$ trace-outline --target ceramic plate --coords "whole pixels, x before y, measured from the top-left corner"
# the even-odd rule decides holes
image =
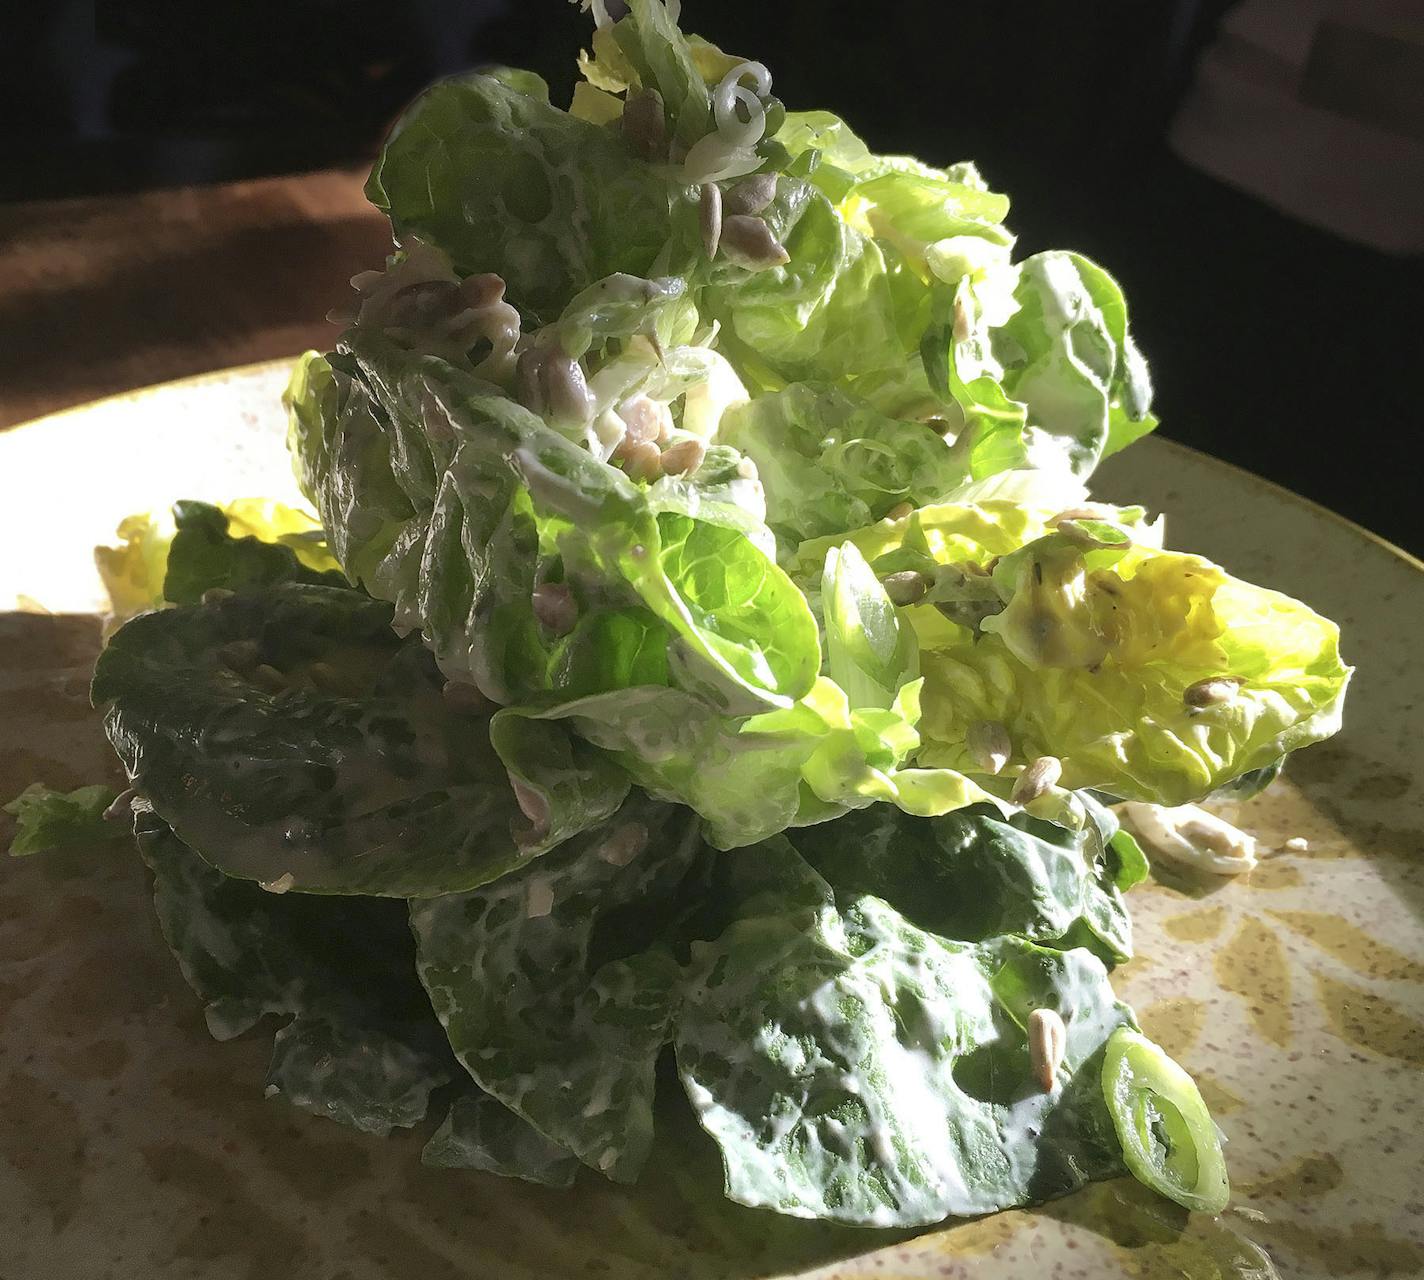
[[[1141,954],[1114,980],[1152,1035],[1196,1075],[1226,1135],[1236,1198],[1221,1218],[1191,1217],[1126,1180],[1104,1183],[1032,1212],[1013,1212],[912,1236],[839,1229],[735,1207],[721,1199],[714,1153],[678,1114],[638,1188],[619,1188],[588,1175],[573,1192],[552,1192],[475,1173],[424,1170],[417,1159],[424,1132],[372,1140],[261,1096],[269,1037],[214,1044],[156,929],[140,860],[126,842],[0,866],[0,1276],[7,1280],[203,1277],[208,1280],[610,1276],[622,1280],[764,1276],[1160,1277],[1413,1275],[1424,1271],[1424,877],[1418,636],[1424,616],[1424,567],[1350,524],[1257,478],[1162,440],[1147,439],[1104,469],[1097,492],[1167,511],[1169,544],[1204,552],[1240,575],[1289,591],[1341,623],[1347,658],[1359,667],[1341,738],[1306,751],[1244,818],[1270,854],[1249,877],[1196,884],[1165,878],[1131,894]],[[117,776],[85,691],[99,636],[99,585],[88,554],[124,514],[179,498],[292,494],[278,397],[286,367],[269,364],[139,392],[0,434],[0,798],[37,779],[63,788]]]

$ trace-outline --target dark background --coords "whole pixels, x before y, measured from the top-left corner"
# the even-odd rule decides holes
[[[1019,253],[1073,247],[1104,263],[1125,286],[1136,334],[1152,365],[1164,434],[1235,462],[1322,502],[1415,551],[1424,550],[1419,514],[1420,412],[1416,385],[1424,373],[1418,260],[1389,256],[1304,225],[1185,165],[1165,147],[1165,128],[1227,0],[911,0],[849,5],[809,0],[686,0],[683,25],[771,67],[776,93],[792,108],[828,107],[847,118],[875,150],[911,152],[938,164],[972,157],[995,188],[1010,193]],[[262,0],[197,4],[189,0],[49,0],[10,15],[0,62],[0,120],[8,122],[0,201],[90,195],[308,169],[370,157],[392,113],[430,78],[476,64],[502,61],[540,71],[564,103],[591,20],[563,0]]]

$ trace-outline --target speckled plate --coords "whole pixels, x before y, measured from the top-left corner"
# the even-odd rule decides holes
[[[1116,979],[1151,1033],[1198,1077],[1227,1136],[1236,1199],[1221,1218],[1192,1217],[1121,1179],[1030,1212],[1014,1212],[909,1237],[791,1222],[721,1200],[714,1154],[675,1112],[653,1164],[631,1191],[586,1176],[574,1192],[551,1192],[474,1173],[426,1171],[417,1160],[424,1133],[372,1140],[261,1097],[267,1047],[256,1037],[214,1044],[153,923],[141,863],[126,842],[0,866],[0,1278],[7,1280],[486,1278],[609,1276],[624,1280],[761,1276],[1212,1277],[1417,1275],[1424,1271],[1424,881],[1418,636],[1424,619],[1424,566],[1342,520],[1257,478],[1162,440],[1148,439],[1108,466],[1097,487],[1102,496],[1137,499],[1169,513],[1169,540],[1304,599],[1342,624],[1347,657],[1359,667],[1341,738],[1305,752],[1243,819],[1272,853],[1249,878],[1200,884],[1164,879],[1132,893],[1141,953]],[[88,554],[124,514],[176,498],[291,493],[278,395],[286,367],[268,364],[140,392],[0,433],[0,798],[37,779],[64,788],[117,775],[85,691],[98,640],[99,587]]]

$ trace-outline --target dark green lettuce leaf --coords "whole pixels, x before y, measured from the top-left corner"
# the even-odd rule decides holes
[[[467,889],[503,874],[615,810],[629,787],[625,776],[578,741],[566,745],[558,786],[532,778],[544,800],[531,825],[489,738],[487,717],[452,708],[432,659],[414,636],[402,642],[390,629],[390,607],[349,590],[291,584],[208,604],[144,615],[123,627],[98,661],[93,688],[94,704],[106,708],[106,730],[137,788],[188,844],[223,872],[280,890],[413,897]]]
[[[204,1000],[206,1021],[215,1038],[228,1039],[252,1028],[265,1014],[292,1018],[277,1031],[266,1084],[269,1096],[378,1136],[419,1122],[428,1112],[433,1091],[458,1078],[462,1089],[426,1152],[428,1162],[568,1185],[575,1162],[492,1098],[479,1092],[461,1071],[416,974],[414,945],[405,904],[385,899],[266,893],[251,883],[225,877],[183,844],[162,820],[142,805],[135,823],[139,849],[154,875],[154,903],[160,926],[190,986]]]
[[[89,844],[113,837],[116,831],[104,823],[104,814],[117,797],[114,788],[101,784],[81,787],[67,793],[56,791],[38,782],[32,784],[2,808],[16,818],[16,826],[9,850],[10,856],[26,856],[58,848]]]
[[[232,537],[229,517],[217,506],[195,501],[180,501],[173,506],[176,531],[169,549],[164,586],[164,599],[175,604],[196,604],[208,588],[248,591],[287,582],[340,587],[350,585],[338,571],[317,571],[304,565],[291,547],[252,536]]]
[[[652,1141],[654,1065],[675,1013],[680,971],[673,953],[657,939],[677,890],[701,851],[694,814],[634,795],[608,824],[573,839],[537,863],[472,893],[448,895],[411,903],[411,924],[418,941],[418,971],[457,1055],[476,1083],[584,1163],[618,1182],[633,1181],[646,1158]]]
[[[1011,933],[1046,946],[1090,945],[1110,964],[1132,956],[1131,923],[1120,889],[1131,876],[1112,841],[1119,828],[1110,811],[1094,805],[1094,816],[1078,831],[1019,812],[1008,819],[993,805],[977,804],[934,818],[917,818],[886,805],[874,806],[828,824],[789,832],[792,842],[809,864],[834,887],[839,901],[869,894],[884,899],[916,926],[946,938],[976,942]]]
[[[415,957],[403,903],[367,898],[334,898],[267,893],[251,883],[226,877],[187,847],[159,817],[144,808],[135,816],[139,849],[154,874],[154,900],[160,926],[190,986],[204,1001],[208,1026],[217,1039],[227,1039],[251,1028],[266,1014],[291,1015],[292,1021],[278,1032],[268,1084],[295,1105],[372,1133],[385,1134],[394,1126],[409,1127],[424,1117],[431,1092],[459,1073],[415,973]]]
[[[1099,1086],[1104,1044],[1115,1027],[1132,1024],[1130,1012],[1113,997],[1102,964],[1086,950],[1056,951],[1008,936],[977,944],[945,940],[916,927],[878,897],[856,896],[839,908],[831,887],[781,839],[729,856],[733,921],[715,942],[696,944],[675,1040],[680,1071],[699,1120],[722,1149],[729,1198],[789,1214],[861,1225],[912,1226],[1044,1200],[1121,1169],[1121,1155]],[[1042,1091],[1031,1068],[1025,1025],[1035,1009],[1056,1010],[1066,1025],[1066,1053],[1051,1092]]]
[[[558,1188],[572,1187],[580,1162],[565,1149],[550,1141],[507,1107],[488,1094],[473,1088],[455,1099],[444,1122],[423,1149],[421,1160],[430,1167],[475,1169]]]

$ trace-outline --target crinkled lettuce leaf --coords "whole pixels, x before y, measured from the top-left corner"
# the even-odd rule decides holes
[[[170,602],[189,602],[210,585],[241,589],[282,580],[339,581],[339,566],[327,548],[321,524],[314,516],[271,499],[246,498],[216,505],[191,501],[177,503],[170,511],[137,514],[126,518],[116,531],[123,545],[95,547],[95,561],[116,618],[121,620]],[[167,583],[171,572],[175,594],[168,594]],[[176,567],[172,552],[178,547]]]
[[[139,850],[154,875],[154,903],[161,929],[190,986],[204,1000],[206,1021],[215,1038],[225,1040],[250,1029],[266,1014],[291,1017],[277,1033],[267,1084],[294,1105],[374,1134],[414,1125],[425,1116],[431,1092],[459,1071],[418,982],[404,904],[384,900],[267,893],[250,882],[228,878],[186,846],[156,814],[145,808],[135,815]]]
[[[1010,934],[1054,948],[1089,946],[1110,966],[1132,956],[1131,922],[1121,893],[1143,874],[1144,863],[1134,843],[1115,843],[1121,829],[1111,811],[1087,799],[1091,818],[1075,829],[1019,811],[1008,817],[992,804],[975,804],[935,818],[919,818],[880,804],[819,827],[787,832],[802,858],[833,886],[839,901],[866,894],[883,899],[913,924],[941,937],[973,942]]]
[[[580,742],[571,742],[546,764],[562,774],[558,782],[531,777],[542,803],[532,828],[520,796],[489,743],[488,718],[451,705],[433,661],[416,639],[401,640],[391,631],[389,606],[347,589],[290,584],[207,604],[143,615],[123,627],[97,662],[93,701],[105,709],[105,729],[136,787],[185,842],[222,872],[279,890],[416,897],[468,889],[501,875],[615,811],[629,788],[625,775]]]
[[[956,251],[938,264],[946,278],[935,286],[934,316],[922,339],[921,349],[931,386],[962,416],[963,429],[956,442],[976,479],[1023,466],[1089,476],[1101,460],[1155,428],[1157,422],[1150,413],[1151,385],[1146,363],[1130,335],[1123,292],[1105,270],[1078,254],[1047,250],[1016,265],[975,262]]]
[[[27,856],[59,848],[87,845],[113,837],[116,832],[104,823],[104,815],[116,798],[116,793],[112,787],[102,784],[81,787],[67,793],[58,791],[36,781],[3,807],[3,811],[15,817],[16,823],[9,850],[11,856]]]
[[[924,761],[955,769],[972,767],[967,735],[973,723],[990,720],[1006,727],[1012,745],[1011,770],[1045,754],[1062,760],[1064,786],[1096,788],[1122,798],[1172,805],[1188,802],[1337,730],[1350,671],[1338,654],[1338,627],[1290,597],[1237,580],[1200,557],[1129,543],[1087,550],[1065,534],[1054,532],[1000,561],[991,579],[1003,608],[985,619],[978,639],[966,628],[949,629],[922,651]],[[1201,681],[1220,678],[1234,690],[1223,702],[1191,706],[1185,692]]]
[[[578,290],[615,271],[647,276],[656,261],[665,275],[687,265],[696,235],[695,212],[685,228],[686,249],[674,232],[681,192],[633,154],[617,135],[556,108],[487,74],[466,74],[440,81],[421,94],[395,122],[365,188],[372,203],[389,217],[399,242],[418,236],[447,252],[463,276],[493,271],[505,279],[512,301],[528,314],[552,319]]]
[[[781,839],[730,856],[730,895],[739,902],[732,922],[715,941],[696,943],[676,1040],[679,1070],[699,1120],[721,1148],[729,1198],[796,1216],[875,1226],[912,1226],[1044,1200],[1121,1169],[1121,1156],[1099,1084],[1104,1045],[1114,1028],[1131,1024],[1131,1013],[1114,998],[1101,963],[1086,950],[1057,951],[1010,936],[976,944],[949,940],[921,930],[878,897],[854,896],[840,906],[830,886]],[[1025,1026],[1031,1010],[1055,1009],[1066,1024],[1066,1053],[1052,1092],[1044,1092],[1031,1072]]]
[[[838,390],[798,383],[733,408],[723,420],[721,437],[754,461],[766,494],[768,522],[784,548],[813,538],[835,538],[878,521],[903,502],[918,508],[944,500],[969,474],[944,437],[928,424],[889,417]]]
[[[616,1182],[632,1182],[646,1159],[652,1142],[654,1066],[676,1011],[681,970],[672,952],[659,938],[670,903],[702,849],[692,814],[634,795],[609,822],[570,841],[550,856],[472,893],[447,895],[411,903],[411,925],[417,941],[419,974],[460,1061],[476,1082],[549,1139]]]
[[[556,1185],[569,1185],[575,1161],[464,1077],[418,978],[406,904],[380,899],[267,893],[251,883],[224,876],[182,843],[151,810],[142,805],[134,818],[139,849],[154,876],[154,904],[160,927],[189,985],[202,1000],[209,1029],[221,1041],[250,1030],[267,1014],[291,1019],[276,1031],[265,1091],[301,1108],[374,1135],[414,1126],[428,1114],[434,1092],[460,1077],[462,1089],[425,1153],[430,1163],[473,1168]]]
[[[695,486],[642,487],[488,385],[436,357],[415,357],[373,334],[354,331],[349,339],[357,364],[349,374],[326,362],[311,361],[292,386],[293,435],[306,484],[333,533],[333,546],[349,573],[375,595],[393,602],[398,623],[423,628],[444,669],[471,680],[499,702],[551,692],[589,693],[653,679],[679,685],[726,707],[785,706],[809,690],[821,662],[815,622],[803,595],[744,528],[707,511],[708,491]],[[578,621],[571,633],[553,637],[541,625],[531,604],[534,588],[546,581],[560,582],[574,595]],[[366,510],[362,488],[353,487],[341,458],[354,455],[379,478],[374,497],[379,509]]]
[[[305,514],[284,509],[260,529],[262,535],[235,533],[232,527],[255,523],[251,518],[236,519],[225,510],[207,503],[180,501],[173,508],[175,531],[169,550],[162,595],[168,603],[193,604],[209,589],[249,591],[290,581],[337,587],[349,585],[325,547],[319,530],[300,530]],[[279,524],[299,527],[281,530]],[[283,540],[270,541],[272,534]]]
[[[528,722],[562,722],[603,751],[639,785],[658,798],[690,806],[704,819],[707,841],[724,849],[750,844],[790,827],[820,823],[883,799],[915,814],[940,814],[990,797],[958,770],[913,767],[912,758],[918,747],[921,681],[916,678],[917,655],[912,635],[852,543],[828,552],[821,594],[828,670],[795,705],[748,716],[734,716],[681,689],[641,687],[554,704],[508,708],[497,713],[491,729],[497,750],[507,756],[503,738]]]
[[[560,1189],[573,1186],[580,1161],[492,1096],[472,1087],[454,1099],[444,1121],[422,1150],[421,1161],[430,1167],[473,1169]]]

